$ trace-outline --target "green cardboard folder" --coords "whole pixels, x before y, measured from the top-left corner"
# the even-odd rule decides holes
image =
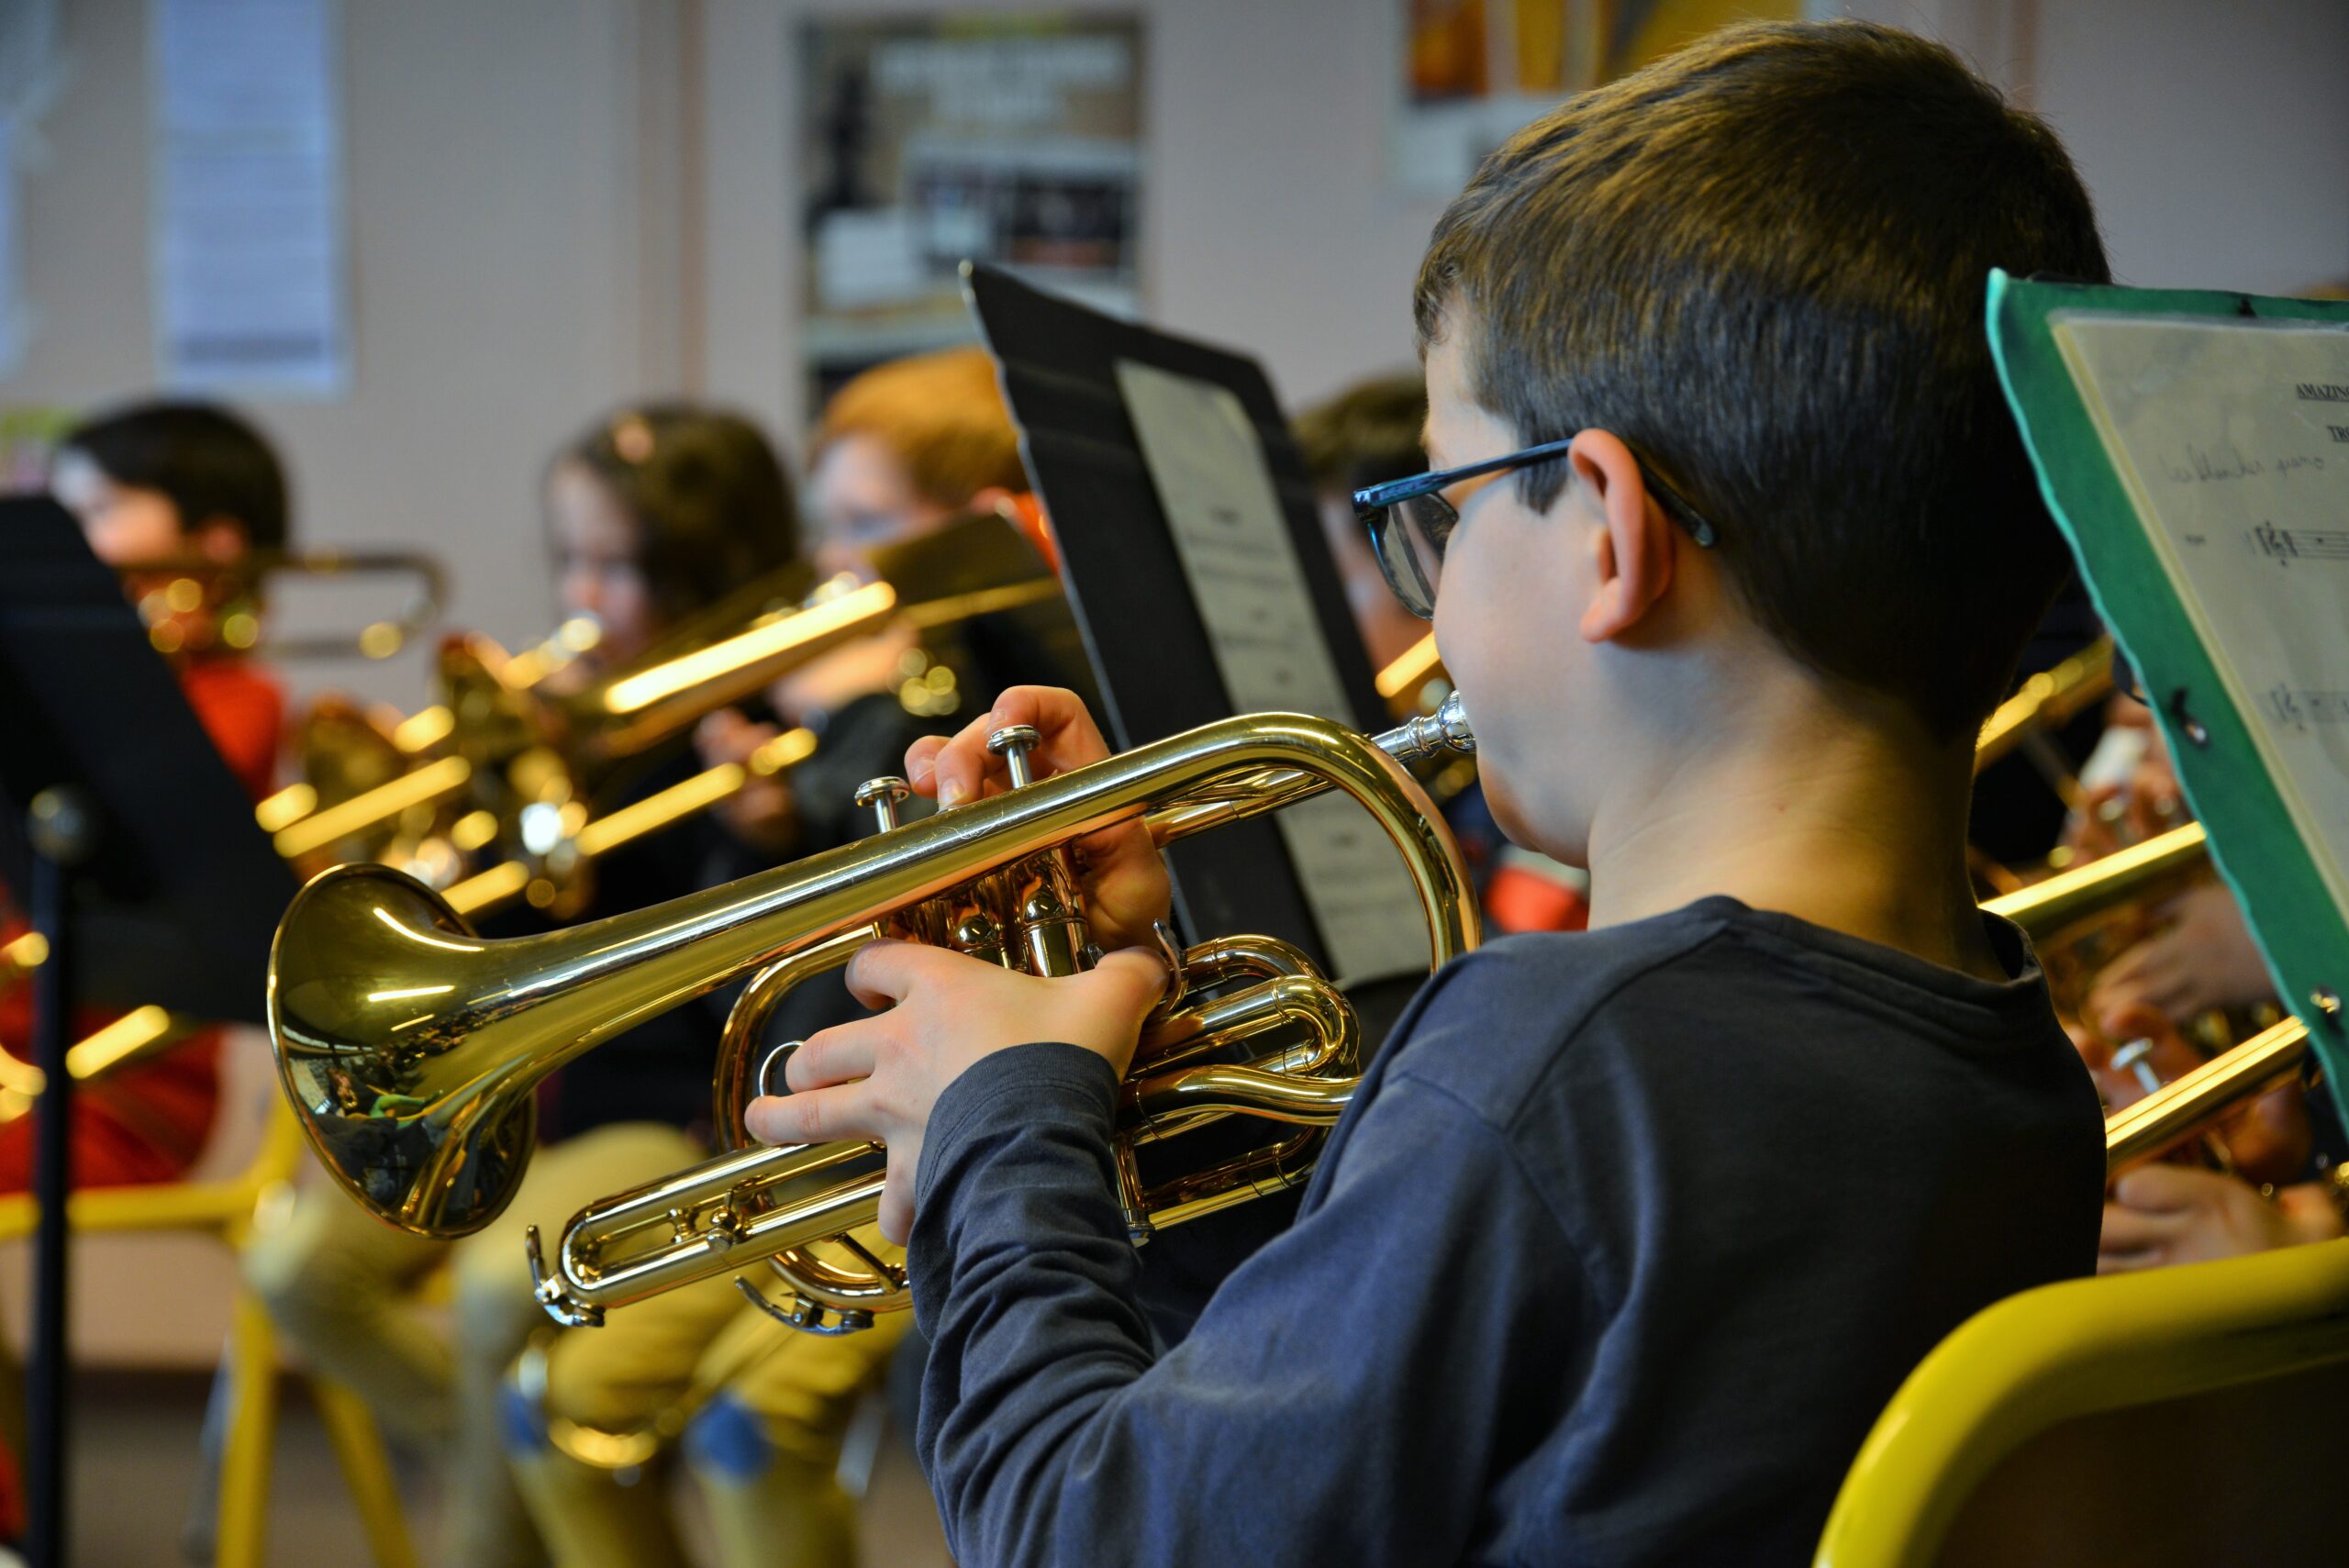
[[[2155,712],[2220,870],[2240,898],[2286,1003],[2308,1028],[2342,1108],[2349,1050],[2341,999],[2349,996],[2349,304],[2022,281],[1994,272],[1988,289],[1989,332],[1998,371],[2051,508],[2071,544],[2097,605]]]

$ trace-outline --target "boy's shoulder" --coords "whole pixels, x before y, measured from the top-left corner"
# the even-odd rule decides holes
[[[1716,895],[1649,918],[1583,933],[1538,933],[1503,938],[1450,964],[1429,984],[1401,1024],[1382,1077],[1419,1083],[1460,1103],[1497,1129],[1508,1129],[1564,1096],[1570,1106],[1592,1090],[1608,1098],[1641,1083],[1664,1093],[1673,1082],[1733,1084],[1774,1099],[1798,1079],[1852,1078],[1860,1091],[1881,1080],[1888,1051],[1905,1040],[1959,1073],[1977,1072],[2017,1052],[2083,1073],[2054,1017],[2038,965],[2019,931],[2001,920],[1986,924],[2009,977],[1995,982]]]
[[[1434,976],[1397,1027],[1396,1047],[1385,1076],[1426,1083],[1459,1101],[1496,1128],[1505,1128],[1582,1037],[1611,1034],[1627,993],[1645,997],[1651,981],[1664,980],[1725,934],[1728,912],[1698,903],[1657,917],[1592,931],[1527,933],[1504,937],[1454,961]]]

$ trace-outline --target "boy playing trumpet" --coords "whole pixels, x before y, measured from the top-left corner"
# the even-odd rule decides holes
[[[1973,740],[2065,566],[1998,391],[1979,315],[1988,270],[2108,275],[2087,197],[2056,139],[1937,46],[1876,26],[1837,23],[1738,28],[1564,106],[1497,150],[1438,224],[1417,285],[1435,473],[1360,495],[1395,590],[1426,616],[1477,727],[1484,784],[1510,837],[1591,873],[1590,931],[1499,940],[1436,974],[1394,1032],[1327,1146],[1297,1223],[1230,1277],[1182,1345],[1163,1353],[1140,1315],[1109,1149],[1119,1079],[1164,976],[1139,950],[1070,980],[1036,980],[918,945],[868,947],[849,977],[886,1015],[815,1036],[751,1125],[779,1143],[874,1137],[889,1148],[884,1230],[907,1238],[918,1313],[933,1343],[918,1445],[959,1562],[1790,1562],[1809,1557],[1840,1478],[1881,1406],[1934,1341],[2000,1296],[2094,1267],[2103,1167],[2099,1104],[2019,931],[1977,911],[1963,854]],[[985,730],[1033,724],[1041,773],[1106,755],[1093,721],[1064,695],[1028,688],[952,740],[916,747],[908,773],[947,806],[1000,786]],[[1089,846],[1096,940],[1135,941],[1166,908],[1165,880],[1139,827]]]

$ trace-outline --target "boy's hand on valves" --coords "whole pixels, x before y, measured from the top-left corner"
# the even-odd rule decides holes
[[[1035,978],[954,951],[884,940],[860,949],[845,971],[850,989],[866,1006],[887,1009],[872,1018],[818,1032],[792,1055],[785,1075],[791,1095],[758,1097],[745,1111],[751,1134],[771,1145],[872,1140],[885,1145],[888,1162],[878,1222],[885,1237],[902,1243],[912,1227],[916,1178],[928,1122],[939,1095],[972,1063],[993,1052],[1036,1040],[1073,1044],[1101,1055],[1121,1077],[1131,1059],[1142,1020],[1158,1000],[1167,979],[1165,967],[1153,952],[1137,948],[1111,952],[1092,971],[1062,979]]]
[[[916,741],[907,753],[907,775],[916,792],[937,798],[941,808],[951,808],[1010,788],[1008,762],[987,749],[987,737],[999,728],[1023,725],[1036,729],[1039,739],[1027,759],[1033,777],[1040,780],[1108,759],[1110,751],[1095,721],[1076,694],[1058,687],[1022,686],[1006,690],[989,709],[951,738],[928,737]],[[1137,817],[1075,840],[1093,942],[1108,950],[1151,943],[1152,926],[1168,917],[1172,894],[1163,863],[1145,825]]]

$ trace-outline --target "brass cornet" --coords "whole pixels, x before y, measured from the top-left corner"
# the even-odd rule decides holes
[[[728,1027],[719,1075],[720,1134],[731,1151],[699,1168],[589,1209],[568,1229],[540,1296],[562,1321],[592,1323],[609,1307],[771,1258],[798,1296],[789,1317],[803,1328],[853,1328],[905,1300],[905,1277],[849,1234],[874,1218],[882,1173],[872,1147],[742,1148],[741,1101],[774,1064],[755,1059],[759,1025],[788,988],[882,934],[938,942],[1039,973],[1071,973],[1093,962],[1070,844],[1103,828],[1141,817],[1161,845],[1336,788],[1364,807],[1404,856],[1428,927],[1431,966],[1475,945],[1475,906],[1454,845],[1403,765],[1472,746],[1458,701],[1374,740],[1309,716],[1265,715],[1227,719],[1039,783],[1015,759],[1013,789],[724,887],[557,933],[486,942],[420,883],[381,868],[341,866],[313,880],[285,914],[272,957],[268,1010],[284,1085],[321,1158],[350,1195],[384,1218],[420,1235],[453,1237],[486,1225],[509,1201],[530,1154],[534,1084],[572,1058],[653,1015],[756,970]],[[1186,954],[1176,997],[1154,1017],[1127,1086],[1119,1156],[1129,1222],[1138,1234],[1299,1182],[1356,1084],[1358,1041],[1350,1006],[1298,953],[1263,938],[1209,940]],[[1145,1188],[1135,1147],[1237,1113],[1299,1128],[1268,1148]],[[861,794],[888,822],[903,781],[877,780]],[[1201,1060],[1211,1050],[1250,1041],[1244,1066]],[[1033,732],[1004,732],[996,739],[1018,760]]]

